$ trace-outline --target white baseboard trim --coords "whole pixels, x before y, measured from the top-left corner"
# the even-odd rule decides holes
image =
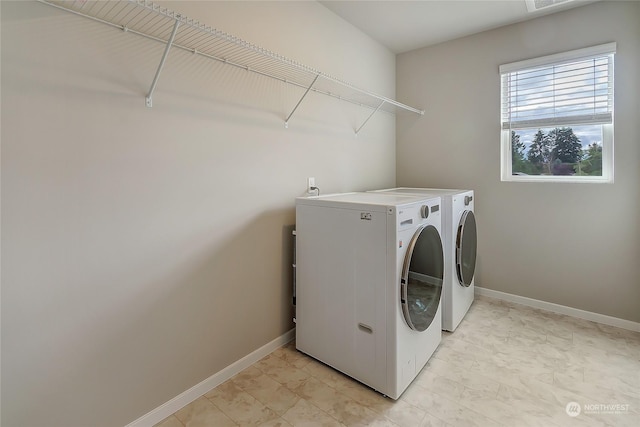
[[[475,294],[485,296],[496,299],[503,300],[535,308],[599,323],[637,332],[640,332],[640,323],[605,315],[561,305],[502,292],[476,286],[475,287]]]
[[[295,338],[295,327],[277,338],[230,365],[194,386],[167,402],[124,427],[151,427],[158,423],[232,377],[261,359],[275,350],[289,342]]]

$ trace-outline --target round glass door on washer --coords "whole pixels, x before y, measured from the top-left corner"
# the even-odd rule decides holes
[[[408,325],[412,329],[420,332],[426,330],[430,325],[438,312],[442,293],[444,270],[444,255],[440,235],[435,227],[431,225],[425,225],[418,229],[411,241],[407,250],[401,278],[401,301],[404,317]]]
[[[467,287],[471,286],[475,270],[477,247],[477,237],[475,217],[473,211],[467,210],[463,214],[458,227],[456,242],[456,269],[457,275],[460,285]]]

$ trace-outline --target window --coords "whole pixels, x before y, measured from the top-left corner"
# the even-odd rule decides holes
[[[613,141],[614,77],[613,66],[616,43],[601,45],[500,66],[501,82],[501,176],[503,181],[604,182],[613,182]]]

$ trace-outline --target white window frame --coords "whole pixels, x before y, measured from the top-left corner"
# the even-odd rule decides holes
[[[506,77],[509,73],[551,65],[558,65],[584,59],[610,55],[614,55],[616,50],[616,43],[605,44],[557,54],[501,65],[499,69],[501,77],[501,115],[500,119],[501,135],[501,180],[515,182],[559,182],[582,183],[614,183],[614,150],[613,143],[614,137],[613,100],[613,92],[610,96],[610,123],[602,122],[602,117],[592,119],[583,117],[567,118],[554,118],[550,117],[547,123],[537,121],[530,126],[522,125],[518,128],[506,127],[503,106],[506,101],[508,86],[505,82]],[[602,176],[591,176],[535,175],[513,175],[512,164],[511,130],[528,129],[563,127],[575,127],[586,124],[602,124]],[[610,60],[609,81],[613,87],[613,60]]]

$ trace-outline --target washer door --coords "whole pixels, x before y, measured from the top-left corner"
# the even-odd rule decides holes
[[[458,228],[456,240],[456,268],[459,284],[466,287],[470,286],[474,276],[476,260],[477,244],[476,224],[475,217],[472,211],[465,211],[462,216]]]
[[[424,225],[417,230],[408,247],[404,262],[401,280],[401,302],[405,320],[410,328],[417,331],[423,331],[427,329],[433,320],[437,313],[441,297],[444,271],[444,259],[441,238],[437,229],[431,225]]]

